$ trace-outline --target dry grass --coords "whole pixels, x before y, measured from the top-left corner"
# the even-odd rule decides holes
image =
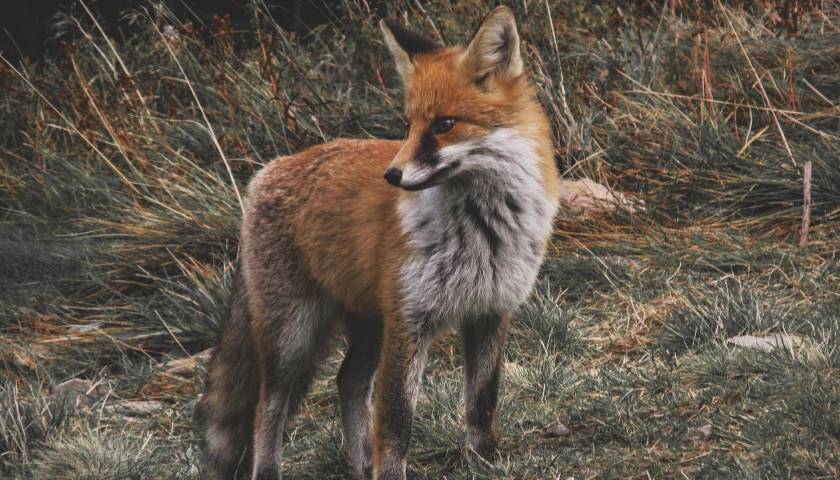
[[[840,3],[804,2],[796,13],[772,2],[741,2],[746,7],[682,0],[658,3],[514,2],[529,64],[542,101],[554,122],[557,163],[568,178],[590,177],[645,203],[645,210],[582,215],[564,211],[558,219],[551,251],[533,299],[519,312],[508,348],[501,416],[503,461],[496,465],[468,465],[461,459],[461,362],[454,336],[441,340],[432,356],[419,406],[409,468],[414,478],[837,478],[840,474],[840,261],[837,255],[840,201]],[[195,401],[203,389],[203,361],[183,360],[210,347],[223,316],[237,244],[240,190],[256,168],[276,156],[339,136],[398,137],[401,92],[368,3],[345,2],[336,9],[330,23],[300,37],[283,31],[255,4],[251,30],[235,33],[223,18],[209,26],[173,16],[160,4],[125,15],[136,31],[123,40],[103,37],[93,14],[61,20],[73,42],[43,65],[0,63],[0,396],[0,476],[18,478],[198,478],[200,423]],[[286,463],[289,478],[344,478],[346,471],[333,382],[342,342],[290,429]],[[421,31],[462,42],[488,7],[472,1],[389,6]],[[727,345],[729,336],[786,333],[803,339],[795,348],[760,351]],[[803,200],[803,165],[812,162],[811,224],[805,248],[798,247]],[[572,433],[558,438],[546,437],[544,427],[559,419]]]

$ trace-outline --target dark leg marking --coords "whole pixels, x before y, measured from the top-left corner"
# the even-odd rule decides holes
[[[495,429],[495,423],[504,344],[510,319],[509,315],[494,315],[465,322],[461,327],[463,340],[466,371],[466,420],[468,432],[468,447],[476,451],[483,457],[490,459],[495,452],[497,443]]]
[[[370,401],[373,388],[373,380],[379,358],[382,336],[382,320],[377,318],[370,318],[354,315],[347,315],[345,319],[350,345],[340,368],[337,378],[342,418],[342,425],[348,454],[357,478],[364,479],[370,478],[372,467],[371,409]]]
[[[425,360],[425,349],[419,337],[406,332],[393,331],[387,332],[387,323],[376,384],[376,396],[374,462],[374,470],[378,479],[404,479],[405,461],[410,444],[412,421],[422,371]]]

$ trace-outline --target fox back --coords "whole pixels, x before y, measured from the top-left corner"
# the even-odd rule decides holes
[[[204,401],[209,420],[206,442],[207,467],[228,479],[250,469],[254,478],[280,478],[283,428],[307,390],[337,323],[342,324],[349,346],[337,379],[346,449],[357,478],[404,478],[413,412],[427,348],[437,333],[454,326],[462,332],[466,377],[467,452],[492,460],[496,450],[495,416],[503,345],[512,312],[528,297],[543,258],[557,205],[558,181],[548,121],[524,72],[515,22],[511,10],[500,6],[486,17],[467,47],[443,47],[386,19],[380,26],[405,90],[405,140],[337,140],[267,164],[249,184],[243,225],[239,278],[230,318],[210,365],[209,389]]]

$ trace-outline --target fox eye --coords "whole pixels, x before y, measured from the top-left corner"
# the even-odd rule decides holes
[[[440,117],[433,122],[432,127],[433,133],[438,134],[442,134],[450,131],[454,126],[456,122],[454,118],[450,117]]]

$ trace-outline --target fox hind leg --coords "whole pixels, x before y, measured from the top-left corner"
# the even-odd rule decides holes
[[[345,320],[349,347],[340,368],[337,380],[342,418],[342,424],[346,447],[356,477],[360,479],[368,479],[372,477],[371,400],[373,388],[373,382],[379,359],[382,337],[382,321],[378,318],[365,317],[348,314]]]
[[[327,336],[336,313],[335,304],[323,296],[314,296],[309,298],[298,298],[285,301],[283,306],[273,305],[269,316],[262,319],[264,328],[255,329],[260,357],[260,387],[254,427],[254,441],[253,480],[272,480],[281,478],[282,438],[287,421],[305,395],[317,367],[318,357]]]
[[[247,474],[250,469],[249,460],[253,430],[254,410],[256,405],[259,386],[257,379],[253,374],[257,367],[256,361],[253,356],[254,344],[250,331],[250,314],[241,273],[237,273],[234,281],[229,313],[220,342],[214,350],[209,366],[208,379],[208,390],[202,401],[202,411],[206,416],[207,426],[204,449],[204,474],[210,478],[234,479],[241,473]]]

